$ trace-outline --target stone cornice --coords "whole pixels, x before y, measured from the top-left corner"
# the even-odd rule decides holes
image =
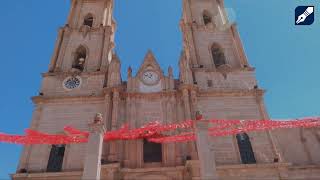
[[[44,178],[48,177],[52,178],[57,177],[62,177],[73,176],[77,176],[81,177],[82,175],[82,171],[72,171],[70,172],[64,172],[50,173],[46,172],[40,173],[23,173],[11,174],[11,177],[14,178]]]
[[[244,164],[226,165],[221,165],[217,166],[217,170],[224,170],[229,169],[227,170],[238,169],[261,169],[272,168],[276,168],[287,167],[285,168],[291,167],[295,167],[291,164],[293,163],[264,163],[262,164]],[[186,166],[189,167],[194,167],[200,166],[200,164],[199,160],[190,160],[186,162]],[[309,167],[307,166],[301,166],[304,167]],[[320,166],[317,166],[318,169]]]
[[[152,93],[130,92],[125,92],[121,86],[117,87],[109,88],[105,88],[103,94],[92,96],[35,96],[31,98],[35,104],[48,103],[58,103],[62,101],[68,100],[68,102],[72,101],[76,102],[83,101],[100,101],[104,100],[105,95],[115,91],[119,92],[121,97],[126,98],[126,97],[154,99],[165,97],[173,97],[173,96],[177,97],[181,95],[181,91],[186,90],[192,90],[197,92],[197,97],[201,97],[214,96],[212,97],[222,96],[226,97],[227,96],[253,96],[262,97],[266,91],[261,89],[243,90],[199,90],[197,86],[191,85],[181,85],[178,90],[174,90],[157,92]]]
[[[192,90],[199,91],[199,90],[198,86],[197,86],[193,84],[180,84],[178,88],[180,91],[187,90]]]
[[[319,165],[293,165],[289,167],[291,170],[311,170],[318,169],[319,171],[320,167]]]
[[[62,103],[66,101],[69,102],[71,101],[76,102],[82,102],[86,101],[95,102],[99,102],[104,101],[105,95],[115,91],[119,92],[121,98],[126,98],[149,99],[157,99],[165,97],[173,97],[177,98],[181,96],[181,91],[186,89],[189,90],[194,90],[197,94],[198,97],[209,97],[207,96],[216,97],[222,96],[225,97],[232,97],[251,96],[262,97],[266,91],[261,89],[245,90],[207,90],[209,91],[199,90],[196,86],[190,85],[185,85],[178,90],[174,90],[157,92],[151,93],[131,92],[127,92],[123,91],[121,87],[108,88],[104,90],[103,94],[92,96],[35,96],[31,98],[34,104],[51,103]]]
[[[105,25],[107,26],[103,26],[93,27],[89,28],[89,32],[103,32],[101,31],[105,29],[111,33],[114,33],[114,27],[110,25]],[[63,29],[65,31],[71,32],[78,31],[76,32],[81,32],[83,31],[82,28],[76,28],[72,27],[67,24],[66,25],[60,28],[61,29]]]
[[[158,99],[164,97],[175,97],[179,95],[180,94],[176,91],[172,90],[173,91],[165,91],[152,93],[148,93],[132,92],[125,92],[121,93],[122,98],[123,97],[133,98],[150,99]]]
[[[185,167],[183,166],[178,166],[174,167],[163,167],[147,168],[134,169],[124,168],[120,169],[121,172],[126,173],[138,173],[155,172],[159,172],[159,171],[161,172],[166,171],[164,172],[173,171],[178,171],[176,170],[181,171],[185,169]]]
[[[75,75],[87,76],[98,75],[105,75],[106,73],[106,71],[102,71],[86,72],[77,73],[75,72],[63,72],[59,71],[61,72],[50,72],[42,73],[42,77],[56,76],[60,76],[65,77]]]
[[[206,67],[202,68],[196,67],[192,67],[191,70],[195,72],[221,72],[219,71],[214,67],[208,67],[210,68]],[[247,67],[243,68],[232,68],[230,72],[230,73],[235,72],[255,72],[255,68],[253,67]]]
[[[232,97],[250,96],[263,96],[266,91],[261,89],[255,89],[251,90],[214,90],[202,91],[204,90],[198,92],[198,96],[201,97],[209,97],[207,96],[216,97],[220,96],[225,97],[227,96]]]
[[[66,102],[67,99],[68,104],[70,101],[79,102],[88,101],[92,102],[96,101],[97,102],[105,100],[103,95],[99,96],[35,96],[31,98],[34,104],[51,103],[55,103]]]

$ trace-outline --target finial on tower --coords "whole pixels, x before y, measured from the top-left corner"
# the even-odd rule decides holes
[[[128,74],[128,78],[131,78],[132,76],[132,69],[130,65],[127,72]]]
[[[173,78],[173,70],[171,66],[169,66],[168,69],[168,74],[170,78]]]

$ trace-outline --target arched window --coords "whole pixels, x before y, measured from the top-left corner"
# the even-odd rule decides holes
[[[62,170],[62,166],[64,157],[65,149],[65,145],[52,145],[48,162],[47,168],[47,172],[60,172]]]
[[[226,60],[225,55],[222,48],[217,44],[213,44],[211,48],[212,57],[214,62],[215,66],[218,67],[222,65],[226,64]]]
[[[236,136],[240,153],[242,163],[245,164],[255,164],[256,162],[256,161],[252,147],[249,136],[245,133],[241,133]]]
[[[212,23],[212,18],[209,12],[208,11],[204,11],[203,14],[203,19],[204,25],[206,25],[210,23]]]
[[[144,138],[143,147],[143,155],[144,161],[145,163],[158,162],[162,162],[162,144],[161,144],[150,142],[145,139]]]
[[[85,25],[91,27],[93,26],[93,21],[94,19],[92,15],[90,14],[89,14],[85,16],[83,25]]]
[[[85,61],[87,57],[87,55],[86,48],[82,46],[80,46],[76,51],[74,58],[74,62],[72,66],[72,68],[79,69],[77,70],[83,71],[84,69]]]

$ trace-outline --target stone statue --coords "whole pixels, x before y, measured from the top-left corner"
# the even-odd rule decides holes
[[[95,124],[101,124],[103,120],[103,115],[101,113],[97,113],[95,116],[94,121]]]

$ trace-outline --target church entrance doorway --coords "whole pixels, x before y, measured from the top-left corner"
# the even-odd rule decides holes
[[[161,144],[150,142],[145,139],[144,138],[143,145],[143,155],[144,163],[162,162],[162,144]]]

